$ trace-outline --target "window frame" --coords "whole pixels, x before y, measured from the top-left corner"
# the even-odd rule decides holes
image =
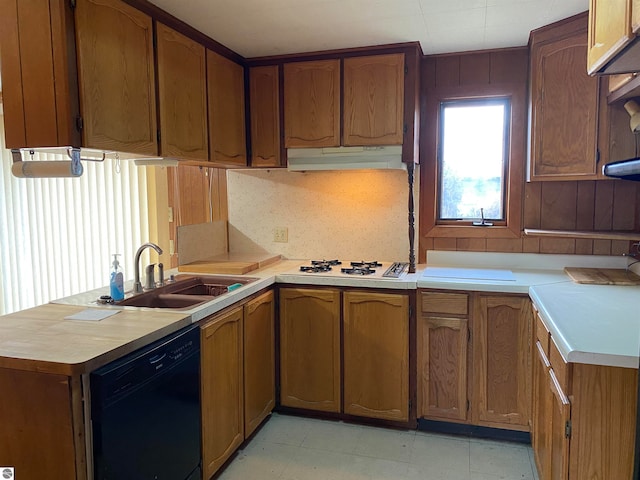
[[[495,96],[497,97],[485,98],[463,99],[449,100],[440,102],[439,115],[439,121],[443,122],[444,112],[448,106],[478,106],[499,105],[504,107],[503,128],[502,168],[501,197],[502,217],[498,219],[489,217],[485,219],[496,225],[506,225],[507,203],[507,197],[509,154],[511,105],[510,98],[506,96]],[[441,193],[442,193],[443,175],[442,166],[444,150],[443,148],[444,140],[444,128],[440,128],[439,131],[437,155],[436,159],[438,176],[436,189],[437,193],[436,202],[436,223],[439,225],[470,225],[480,217],[453,219],[455,218],[445,219],[441,218],[442,202]]]
[[[427,92],[422,135],[424,139],[424,154],[420,174],[420,237],[477,238],[521,238],[524,182],[524,171],[526,160],[526,88],[523,84],[505,84],[450,87],[437,89]],[[442,103],[469,100],[490,100],[495,98],[507,98],[510,104],[510,120],[508,128],[508,146],[505,185],[505,222],[496,222],[490,227],[473,226],[471,221],[438,221],[439,170],[438,153],[441,137],[440,109]]]

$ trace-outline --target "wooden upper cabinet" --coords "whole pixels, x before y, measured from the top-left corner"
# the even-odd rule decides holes
[[[284,109],[285,147],[335,147],[340,145],[340,60],[330,60],[312,61],[288,63],[284,65]]]
[[[279,74],[278,66],[272,66],[252,67],[249,72],[250,82],[250,94],[251,156],[251,166],[264,167],[270,166],[275,167],[280,165],[280,129]]]
[[[161,156],[208,161],[207,93],[206,78],[206,58],[204,46],[158,22],[156,31],[157,37],[158,95],[161,138],[160,151]]]
[[[344,87],[343,91],[344,121],[343,144],[347,146],[372,145],[401,145],[403,141],[404,63],[404,54],[384,55],[348,58],[344,59]]]
[[[244,67],[210,50],[207,50],[207,73],[210,153],[210,160],[215,163],[246,166],[246,137],[244,87]]]
[[[587,68],[589,74],[595,74],[601,69],[628,44],[635,38],[634,26],[637,30],[639,1],[635,0],[590,0],[589,9],[589,26],[588,47]],[[637,25],[632,25],[632,7],[634,20]]]
[[[344,413],[358,416],[408,422],[409,418],[409,302],[407,294],[375,293],[356,291],[345,291],[343,295],[344,303],[343,311],[344,323],[343,331],[344,349],[343,383],[344,393]]]
[[[567,28],[564,24],[558,27],[559,40],[537,41],[537,30],[532,33],[530,60],[531,83],[530,162],[530,180],[592,180],[598,178],[598,157],[599,85],[599,79],[588,76],[584,68],[584,59],[587,53],[587,31],[583,22],[574,21],[571,25],[584,26],[575,32],[566,32]]]
[[[76,0],[76,24],[78,67],[81,109],[83,118],[83,145],[87,147],[149,155],[158,155],[157,139],[155,81],[152,19],[147,15],[119,0]]]
[[[80,134],[76,124],[79,113],[77,76],[73,28],[73,12],[68,0],[45,0],[35,1],[13,0],[0,0],[0,48],[5,133],[6,148],[66,146],[80,146]]]
[[[532,317],[529,297],[479,295],[474,302],[473,331],[474,398],[473,413],[477,424],[481,425],[524,430],[528,430],[531,406],[531,343]]]

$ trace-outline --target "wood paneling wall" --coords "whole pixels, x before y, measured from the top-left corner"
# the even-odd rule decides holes
[[[174,243],[174,252],[171,256],[171,268],[178,267],[177,250],[177,227],[187,225],[196,224],[228,219],[226,169],[208,168],[192,166],[179,166],[169,169],[168,176],[169,191],[168,189],[169,205],[173,210],[173,220],[170,224],[170,238]]]
[[[539,182],[524,184],[523,223],[522,228],[560,229],[565,230],[640,231],[640,182],[633,182],[610,180],[593,181]],[[438,127],[425,113],[426,98],[438,89],[459,86],[477,86],[514,82],[527,85],[528,53],[526,48],[510,49],[451,55],[430,56],[423,59],[421,81],[422,114],[420,156],[422,162],[435,161],[424,140]],[[516,239],[480,238],[426,237],[421,234],[419,238],[419,262],[425,262],[427,249],[473,251],[617,255],[630,251],[630,242],[622,241],[522,237]],[[431,198],[421,194],[420,216],[434,211]],[[433,182],[437,180],[421,175],[421,193],[425,191],[425,182]]]

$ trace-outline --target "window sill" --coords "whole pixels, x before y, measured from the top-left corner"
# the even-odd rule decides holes
[[[508,238],[510,239],[521,238],[520,228],[515,229],[508,226],[491,226],[487,227],[466,225],[450,226],[437,225],[422,234],[425,237],[440,237],[463,238]]]

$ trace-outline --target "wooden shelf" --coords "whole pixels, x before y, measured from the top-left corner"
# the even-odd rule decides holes
[[[640,76],[636,76],[628,82],[623,85],[619,88],[608,94],[607,99],[607,103],[610,104],[640,96]]]
[[[572,238],[590,239],[613,240],[633,241],[640,240],[640,232],[627,232],[605,231],[581,231],[559,230],[525,229],[524,230],[524,236],[537,237]]]

